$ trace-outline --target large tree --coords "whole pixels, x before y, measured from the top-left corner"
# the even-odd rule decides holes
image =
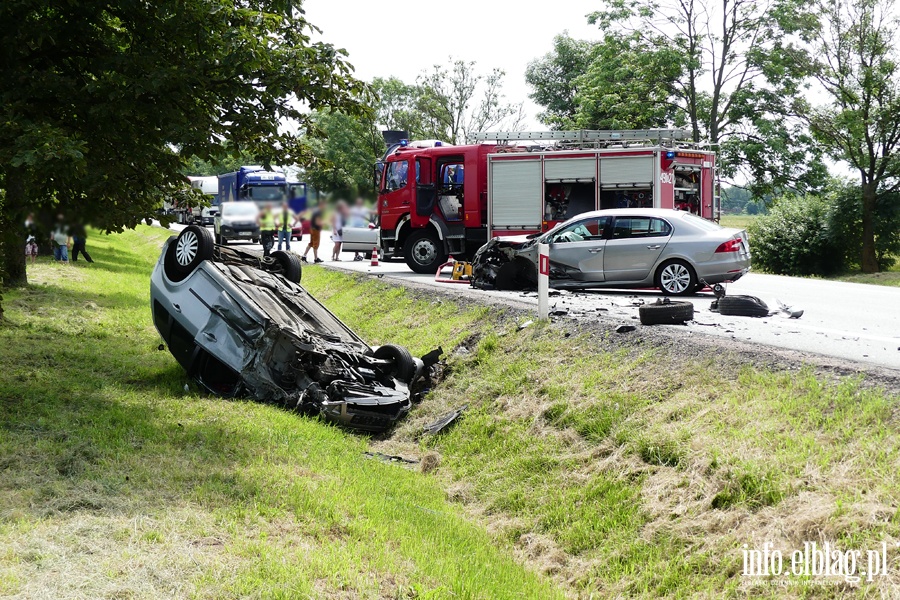
[[[355,78],[343,52],[326,43],[311,41],[317,29],[306,20],[296,1],[258,0],[236,3],[229,0],[160,0],[153,2],[46,2],[42,0],[4,0],[0,5],[0,167],[0,182],[4,191],[0,221],[0,246],[7,285],[25,283],[21,224],[29,210],[58,207],[109,231],[131,226],[152,215],[162,198],[182,185],[185,156],[208,160],[234,153],[253,154],[266,163],[301,164],[310,160],[310,148],[301,135],[311,110],[333,107],[349,114],[364,111],[361,99],[369,88]],[[293,129],[281,124],[294,121]]]
[[[529,96],[533,101],[545,109],[537,117],[545,124],[553,129],[562,130],[575,128],[575,119],[578,108],[578,94],[579,88],[576,80],[587,71],[591,63],[593,44],[589,41],[573,39],[566,31],[554,37],[552,50],[543,56],[530,62],[526,69],[525,78],[532,91]]]
[[[354,117],[335,111],[321,110],[314,115],[313,120],[317,135],[310,140],[316,158],[304,168],[304,179],[317,190],[351,198],[358,196],[372,197],[374,193],[373,166],[385,151],[385,145],[371,118]]]
[[[592,47],[590,63],[583,73],[566,84],[575,90],[573,125],[585,126],[637,128],[668,125],[688,128],[696,142],[710,142],[722,155],[723,175],[743,180],[761,194],[774,188],[811,186],[820,178],[824,169],[794,104],[810,65],[803,46],[816,21],[805,0],[605,0],[600,10],[588,16],[590,22],[598,25],[605,37]]]
[[[816,46],[816,77],[831,101],[826,105],[814,108],[809,113],[812,129],[817,139],[826,146],[832,155],[848,163],[858,174],[861,182],[862,246],[861,267],[864,272],[877,272],[879,268],[876,246],[876,209],[880,193],[891,199],[900,186],[900,58],[896,49],[898,21],[893,0],[832,0],[817,4],[821,17],[821,27]]]
[[[433,134],[435,138],[454,143],[465,143],[467,137],[476,132],[499,127],[518,129],[524,117],[522,104],[507,103],[502,93],[503,71],[496,68],[485,76],[475,71],[475,63],[450,58],[449,68],[443,65],[434,65],[432,69],[419,76],[417,83],[419,95],[416,106],[423,119],[425,132]]]

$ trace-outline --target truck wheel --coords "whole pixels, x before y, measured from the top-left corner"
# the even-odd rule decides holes
[[[689,264],[680,260],[672,260],[663,264],[658,271],[656,277],[656,286],[666,295],[686,295],[694,293],[697,283],[697,278],[693,270]]]
[[[279,250],[272,252],[271,256],[280,269],[280,273],[289,281],[293,283],[299,284],[302,276],[302,267],[301,262],[297,256],[291,253]]]
[[[164,262],[165,275],[172,281],[180,281],[187,277],[202,261],[212,259],[215,245],[212,234],[205,228],[194,225],[190,225],[183,230],[174,241],[169,243]]]
[[[408,238],[404,247],[404,254],[405,260],[410,269],[417,273],[424,274],[434,274],[439,266],[447,261],[448,255],[444,248],[443,243],[432,229],[426,229],[413,232]]]
[[[391,375],[402,382],[408,383],[416,376],[417,368],[415,361],[409,351],[405,347],[390,344],[386,344],[377,348],[372,354],[374,358],[393,361],[393,367]]]
[[[649,304],[645,304],[639,307],[639,315],[641,324],[645,325],[666,324],[680,324],[688,321],[693,320],[694,310],[693,304],[689,302],[669,302],[668,301]]]
[[[741,295],[725,296],[718,299],[718,310],[721,315],[757,317],[764,317],[769,315],[769,309],[765,302],[756,297]]]

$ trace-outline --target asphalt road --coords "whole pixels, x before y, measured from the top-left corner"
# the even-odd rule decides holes
[[[688,299],[695,305],[695,320],[686,326],[659,326],[697,334],[716,336],[840,359],[848,362],[900,370],[900,288],[758,274],[752,272],[739,281],[727,286],[727,293],[754,295],[765,301],[771,309],[777,309],[776,298],[795,308],[801,308],[805,311],[800,319],[792,319],[781,313],[762,318],[733,317],[723,316],[709,309],[714,296],[706,291]],[[566,317],[576,319],[601,319],[637,325],[638,304],[653,301],[662,296],[656,291],[630,290],[597,290],[581,292],[558,291],[550,300],[551,310],[567,311]],[[325,267],[370,274],[392,280],[454,290],[454,293],[519,306],[537,306],[536,293],[484,291],[472,289],[467,285],[435,282],[433,275],[421,275],[411,272],[403,262],[383,262],[377,267],[370,266],[368,261],[354,262],[352,253],[343,253],[341,262],[330,262],[331,246],[326,234],[319,255],[326,260]],[[305,246],[305,242],[294,242],[294,251],[299,253]],[[247,244],[248,249],[260,247]]]
[[[900,288],[759,274],[751,273],[727,287],[727,293],[758,296],[774,310],[778,306],[776,299],[805,312],[800,319],[792,319],[782,313],[763,318],[731,317],[709,311],[714,295],[706,291],[688,299],[695,305],[695,321],[685,326],[658,326],[745,341],[791,350],[823,355],[857,363],[900,369]],[[635,325],[639,303],[653,302],[662,295],[655,291],[631,290],[598,290],[581,292],[562,291],[550,298],[551,310],[568,311],[566,316],[577,319],[601,318]],[[455,289],[457,293],[478,297],[490,296],[497,300],[537,306],[536,293],[484,291],[472,289],[466,285],[434,282],[434,276],[413,274],[402,262],[381,263],[378,267],[370,267],[369,261],[352,262],[352,254],[346,254],[342,262],[326,262],[325,266],[382,276],[387,280],[415,281],[420,284]]]

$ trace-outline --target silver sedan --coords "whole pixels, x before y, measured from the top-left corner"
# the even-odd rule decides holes
[[[473,286],[485,289],[520,289],[534,287],[537,281],[538,243],[549,244],[550,285],[557,288],[659,288],[665,295],[683,295],[693,293],[707,284],[735,281],[749,271],[751,259],[747,234],[744,230],[726,228],[686,212],[662,209],[616,209],[584,213],[556,226],[548,232],[528,236],[498,237],[491,240],[476,253],[473,263]]]

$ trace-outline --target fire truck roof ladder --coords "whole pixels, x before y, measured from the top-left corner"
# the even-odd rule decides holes
[[[556,142],[560,145],[581,147],[619,145],[667,145],[690,146],[696,145],[691,139],[689,132],[682,129],[667,129],[655,128],[636,130],[580,130],[558,131],[522,132],[480,132],[472,135],[472,141],[476,142],[493,141],[504,143],[515,141],[551,141]]]

